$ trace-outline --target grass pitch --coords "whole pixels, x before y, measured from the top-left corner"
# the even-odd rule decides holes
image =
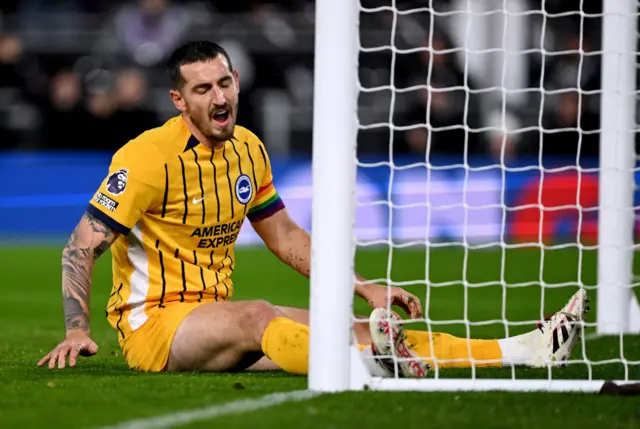
[[[104,308],[110,289],[110,259],[106,254],[97,263],[92,298],[92,336],[101,348],[97,356],[80,360],[77,368],[53,371],[35,366],[37,361],[62,339],[64,333],[60,288],[60,247],[31,247],[0,248],[0,272],[2,276],[2,297],[0,304],[3,326],[0,336],[0,428],[38,428],[42,427],[87,428],[112,425],[132,419],[151,417],[280,392],[306,389],[306,379],[279,372],[228,374],[139,374],[128,369],[118,347],[116,337],[104,318]],[[390,278],[397,282],[424,280],[427,272],[432,286],[427,290],[424,283],[407,285],[407,289],[428,301],[432,329],[465,336],[467,329],[464,320],[484,323],[469,327],[473,337],[492,338],[518,334],[533,328],[530,324],[505,326],[503,317],[514,323],[539,319],[541,302],[544,315],[559,309],[580,283],[591,289],[596,283],[596,252],[567,249],[545,252],[544,258],[537,249],[519,249],[506,251],[504,266],[500,251],[475,251],[467,253],[453,249],[433,249],[427,257],[425,251],[395,250],[389,264],[387,249],[361,251],[357,258],[357,270],[368,278]],[[640,397],[612,397],[580,394],[416,393],[357,392],[322,396],[304,401],[192,423],[182,427],[275,428],[348,428],[363,427],[444,428],[591,428],[640,428]],[[263,298],[282,305],[308,307],[308,282],[263,249],[238,250],[235,280],[237,299]],[[590,339],[575,348],[573,359],[589,359],[593,364],[578,363],[552,371],[553,378],[640,379],[640,337]],[[477,377],[507,377],[548,378],[547,370],[501,369],[477,369]],[[469,370],[440,370],[440,377],[468,377]],[[356,311],[368,315],[366,304],[357,299]],[[415,323],[411,328],[426,329],[425,323]],[[595,320],[594,304],[587,320]],[[555,287],[541,289],[540,281]],[[505,284],[518,286],[504,289]]]

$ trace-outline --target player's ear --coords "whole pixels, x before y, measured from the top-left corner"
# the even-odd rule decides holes
[[[179,91],[175,89],[173,89],[169,91],[172,100],[177,109],[181,112],[185,112],[186,110],[186,105],[184,99]]]

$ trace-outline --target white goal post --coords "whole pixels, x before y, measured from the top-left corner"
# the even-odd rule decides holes
[[[636,61],[638,34],[637,24],[638,6],[635,0],[604,0],[603,34],[600,155],[598,284],[599,290],[597,312],[597,333],[602,334],[640,333],[640,321],[637,301],[631,292],[633,255],[633,226],[635,218],[633,199],[635,162],[636,105],[637,101],[636,82],[637,65]]]
[[[513,374],[511,378],[441,378],[437,376],[422,380],[371,377],[352,342],[355,237],[357,136],[362,127],[358,119],[358,97],[362,89],[358,77],[358,59],[362,49],[359,38],[360,14],[384,10],[393,15],[391,39],[386,47],[394,56],[402,50],[394,45],[397,18],[415,13],[434,13],[434,0],[423,2],[426,6],[412,10],[398,10],[395,0],[389,0],[387,5],[374,10],[364,8],[358,0],[316,0],[316,11],[313,143],[312,256],[310,311],[309,389],[326,392],[363,389],[445,391],[599,391],[605,381],[590,377],[581,380],[561,379],[551,375],[544,379],[523,379]],[[597,229],[597,291],[595,335],[615,335],[622,343],[625,334],[640,334],[640,308],[632,290],[633,282],[634,230],[635,218],[634,197],[636,165],[635,141],[637,92],[636,88],[638,27],[638,3],[634,0],[603,0],[601,40],[600,143],[598,174],[599,192]],[[511,14],[506,5],[509,0],[465,0],[457,2],[467,7],[457,13],[472,16],[501,14],[505,17]],[[485,5],[487,9],[483,12],[471,11],[469,1]],[[392,69],[390,87],[392,100],[396,93]],[[389,114],[388,125],[393,136],[393,114]],[[497,66],[504,82],[504,63]],[[504,46],[495,48],[507,57]],[[548,12],[537,10],[539,16]]]
[[[309,385],[311,389],[321,391],[338,391],[350,388],[350,354],[351,326],[353,316],[354,266],[353,219],[355,208],[357,113],[358,1],[321,0],[316,2],[316,20],[313,128],[313,150],[312,245],[310,303]]]

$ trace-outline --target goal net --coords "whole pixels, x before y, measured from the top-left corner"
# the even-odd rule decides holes
[[[636,214],[636,59],[638,4],[635,0],[579,1],[489,0],[427,1],[361,0],[355,4],[341,0],[319,0],[316,7],[311,306],[310,389],[329,391],[349,389],[418,390],[600,390],[604,380],[640,380],[640,314],[633,266],[638,233]],[[503,339],[530,332],[547,316],[561,309],[574,293],[583,288],[591,298],[591,310],[580,324],[581,338],[565,365],[534,369],[505,362],[494,366],[469,357],[463,366],[432,358],[427,380],[372,376],[355,344],[351,323],[370,312],[366,304],[353,298],[356,271],[377,284],[401,287],[421,298],[424,317],[403,321],[405,329],[447,333],[463,339]]]

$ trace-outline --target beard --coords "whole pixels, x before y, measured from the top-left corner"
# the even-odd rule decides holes
[[[233,137],[234,133],[234,125],[230,125],[228,130],[222,131],[216,130],[212,131],[211,135],[210,136],[213,140],[220,141],[225,141],[229,140]]]
[[[215,122],[212,118],[213,112],[221,108],[216,108],[209,111],[204,115],[191,115],[191,120],[201,133],[213,140],[222,142],[230,139],[233,137],[238,108],[238,103],[237,101],[234,107],[229,105],[225,107],[229,113],[227,123],[222,127]]]

